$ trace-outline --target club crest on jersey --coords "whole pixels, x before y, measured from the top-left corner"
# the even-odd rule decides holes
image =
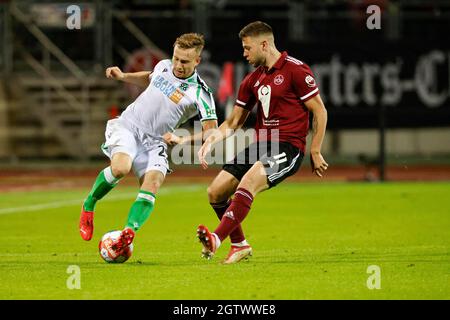
[[[188,84],[186,83],[181,83],[179,88],[184,91],[187,91],[188,87]]]
[[[281,85],[283,83],[284,79],[283,75],[280,74],[278,75],[274,78],[274,84],[277,85]]]
[[[316,85],[315,80],[311,75],[307,75],[309,76],[306,76],[305,81],[308,87],[315,87]]]

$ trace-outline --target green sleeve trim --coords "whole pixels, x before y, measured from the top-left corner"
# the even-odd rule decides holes
[[[200,119],[201,122],[209,120],[218,120],[218,118],[216,117],[214,118],[206,118]]]

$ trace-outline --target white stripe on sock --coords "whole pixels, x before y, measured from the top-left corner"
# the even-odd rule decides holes
[[[139,193],[137,197],[138,200],[140,198],[145,199],[153,203],[152,204],[156,203],[155,202],[155,197],[149,194],[143,193]]]
[[[116,184],[120,179],[115,178],[112,172],[112,168],[110,166],[106,168],[103,171],[106,181],[111,184]]]
[[[253,197],[246,192],[244,192],[240,190],[239,190],[234,193],[236,194],[240,194],[246,197],[252,201],[253,201]]]

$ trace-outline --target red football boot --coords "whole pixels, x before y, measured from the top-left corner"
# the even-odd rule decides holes
[[[122,231],[120,236],[117,240],[117,242],[113,244],[114,249],[119,253],[132,243],[133,240],[135,236],[135,231],[131,228],[127,227]]]
[[[84,209],[84,205],[82,205],[82,206],[79,225],[80,234],[83,239],[87,241],[91,240],[93,233],[94,226],[93,224],[94,212],[92,211],[87,211]]]
[[[199,226],[197,230],[197,236],[202,244],[203,245],[202,256],[207,259],[211,259],[217,249],[216,240],[215,236],[210,232],[206,226],[200,225]]]
[[[231,246],[231,248],[227,256],[223,262],[221,263],[226,264],[234,264],[239,262],[243,260],[247,260],[251,255],[252,257],[252,248],[248,245],[240,247],[236,246]]]

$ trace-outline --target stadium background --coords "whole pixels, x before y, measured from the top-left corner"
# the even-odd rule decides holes
[[[58,191],[83,195],[90,187],[98,171],[108,164],[100,149],[107,120],[118,115],[139,93],[138,88],[105,79],[103,70],[108,66],[116,65],[129,72],[150,69],[161,59],[170,56],[174,39],[182,33],[195,31],[205,34],[206,45],[199,73],[214,90],[220,123],[224,118],[228,108],[234,100],[239,82],[250,69],[243,58],[238,32],[246,24],[255,20],[264,20],[274,28],[277,48],[309,64],[315,72],[328,113],[328,128],[322,151],[331,168],[320,182],[326,185],[336,182],[363,182],[357,186],[364,189],[367,182],[388,181],[439,182],[447,192],[450,178],[450,45],[447,34],[450,29],[450,3],[446,1],[329,0],[325,1],[259,0],[190,0],[84,1],[78,4],[65,1],[10,1],[0,0],[0,188],[3,198],[0,208],[2,228],[6,228],[14,208],[7,200],[23,193]],[[177,165],[165,184],[199,184],[204,187],[221,168],[217,165],[206,171],[191,165]],[[288,182],[309,188],[319,180],[309,172],[309,161],[304,161],[302,169]],[[365,22],[372,15],[366,12],[369,5],[377,5],[381,10],[381,29],[369,30]],[[73,3],[81,8],[81,29],[69,29],[66,24],[71,15],[66,9]],[[443,215],[442,226],[448,225],[448,207],[436,205]],[[136,187],[132,176],[122,182],[128,187]],[[77,209],[75,205],[73,224],[77,224]],[[192,130],[193,120],[183,126]],[[252,116],[246,124],[250,128],[254,120]]]
[[[450,60],[447,41],[442,38],[449,26],[448,3],[442,0],[427,4],[417,1],[324,1],[172,1],[108,1],[86,2],[81,3],[81,29],[68,30],[66,21],[69,17],[66,2],[1,1],[2,24],[0,113],[1,111],[0,154],[2,164],[22,167],[26,163],[61,160],[64,165],[70,160],[77,165],[104,159],[99,147],[102,142],[105,121],[123,110],[139,92],[138,88],[106,80],[103,73],[106,66],[117,65],[128,71],[150,69],[160,58],[170,56],[173,41],[180,33],[198,31],[206,35],[206,46],[200,71],[214,91],[220,120],[224,119],[227,101],[234,99],[239,82],[250,69],[242,57],[242,50],[237,34],[244,24],[257,19],[265,20],[273,26],[277,35],[277,46],[311,65],[317,76],[329,114],[328,131],[323,150],[333,167],[348,164],[361,167],[373,165],[386,158],[388,167],[409,166],[403,173],[408,176],[415,165],[449,164],[450,144]],[[370,15],[366,11],[369,4],[377,4],[382,11],[381,29],[369,30],[365,24]],[[381,142],[380,128],[384,125],[386,138]]]

